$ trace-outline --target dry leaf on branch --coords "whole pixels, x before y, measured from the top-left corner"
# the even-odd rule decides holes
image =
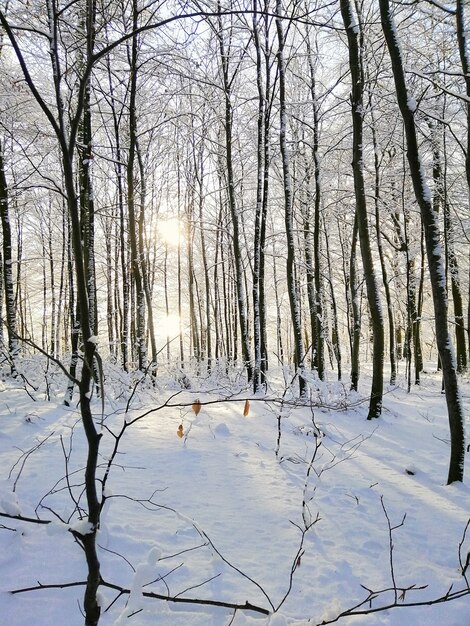
[[[200,411],[202,406],[200,401],[198,400],[196,400],[192,405],[192,409],[196,416],[198,415]]]
[[[177,431],[177,434],[179,438],[182,438],[184,434],[183,430],[183,426],[184,425],[180,424]]]
[[[248,416],[250,408],[250,403],[248,399],[245,402],[243,415],[246,417],[247,416]]]

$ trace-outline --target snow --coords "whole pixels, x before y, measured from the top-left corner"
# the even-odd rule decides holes
[[[386,391],[382,418],[366,421],[370,378],[364,373],[359,393],[350,393],[345,383],[309,381],[312,406],[302,406],[287,394],[282,406],[275,400],[283,395],[282,374],[270,390],[270,403],[239,388],[235,397],[222,401],[228,394],[228,382],[211,381],[193,393],[184,390],[169,401],[176,384],[140,385],[126,416],[126,387],[107,370],[108,403],[101,447],[101,477],[110,453],[123,424],[168,401],[169,405],[127,426],[106,486],[107,499],[97,537],[103,579],[131,591],[117,599],[118,592],[102,585],[99,601],[103,611],[99,626],[154,626],[315,626],[366,599],[368,591],[391,587],[390,534],[393,542],[393,575],[399,587],[428,587],[406,591],[405,602],[425,601],[465,587],[458,558],[464,561],[470,548],[470,535],[462,540],[470,512],[470,490],[466,483],[445,486],[449,456],[449,429],[440,375],[428,367],[420,385],[407,395],[403,370],[401,384]],[[0,434],[1,512],[52,521],[47,526],[0,517],[0,556],[2,623],[14,626],[82,625],[83,587],[47,589],[11,595],[8,590],[42,584],[56,584],[86,580],[84,554],[67,528],[83,533],[91,530],[82,509],[79,513],[68,488],[84,508],[83,479],[86,447],[77,409],[61,406],[62,387],[56,384],[54,401],[46,402],[39,389],[34,406],[36,420],[27,422],[21,417],[31,412],[31,397],[6,381],[0,400],[2,423]],[[395,609],[338,620],[339,625],[394,626],[467,625],[470,595],[438,605]],[[179,598],[208,599],[243,605],[247,602],[271,611],[282,603],[281,609],[270,616],[215,606],[172,603],[142,595],[147,591]],[[22,465],[9,472],[25,451],[35,448]],[[373,607],[391,602],[393,593],[373,600]],[[196,397],[203,404],[198,416],[190,408]],[[461,388],[468,411],[469,380]],[[250,397],[250,414],[243,416],[244,400]],[[101,413],[100,399],[91,401],[98,417]],[[277,455],[278,415],[282,431]],[[176,436],[179,424],[184,426],[184,438]],[[63,480],[67,464],[70,480]],[[314,522],[307,531],[304,520]]]
[[[15,493],[10,492],[6,492],[0,500],[0,510],[5,513],[9,515],[21,515],[21,510],[18,504],[18,501]]]
[[[408,96],[407,103],[408,109],[413,113],[416,111],[417,107],[417,103],[414,97],[410,96]]]
[[[426,173],[425,172],[423,164],[420,162],[419,168],[420,172],[420,177],[422,188],[423,197],[425,201],[425,202],[430,203],[432,202],[432,194],[430,189],[427,183]]]
[[[70,526],[70,530],[81,535],[89,534],[93,532],[93,525],[85,519],[81,519],[83,520],[79,520]]]

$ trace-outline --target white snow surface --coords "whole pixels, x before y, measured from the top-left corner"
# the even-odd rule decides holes
[[[470,516],[470,491],[467,483],[446,486],[449,455],[449,429],[440,376],[429,368],[420,385],[407,394],[405,381],[386,391],[382,418],[366,421],[370,378],[364,373],[357,395],[333,380],[315,387],[315,379],[308,380],[312,390],[311,404],[282,407],[280,447],[276,457],[280,406],[238,387],[236,396],[225,402],[228,385],[205,381],[206,388],[180,392],[168,403],[183,405],[154,411],[126,428],[106,488],[107,498],[97,539],[103,579],[131,591],[124,596],[107,587],[100,587],[101,626],[316,626],[366,599],[367,589],[378,591],[392,587],[389,523],[393,529],[393,574],[398,588],[408,588],[403,602],[424,602],[467,587],[458,558],[465,560],[470,547],[470,530],[461,542]],[[8,591],[31,586],[67,583],[86,580],[85,556],[66,527],[76,528],[83,511],[78,512],[64,477],[67,457],[70,490],[84,510],[83,477],[87,449],[77,409],[61,406],[61,385],[50,403],[39,390],[34,403],[21,387],[5,382],[0,397],[0,512],[53,521],[43,526],[0,516],[0,624],[7,626],[80,626],[84,587],[45,589],[12,595]],[[396,608],[337,621],[348,626],[462,626],[469,625],[470,599],[468,595],[450,602],[429,606]],[[125,405],[134,387],[108,375],[105,426],[116,433],[134,418],[162,405],[176,391],[165,386],[138,388],[126,417]],[[253,604],[271,611],[271,615],[200,604],[179,604],[143,596],[146,591],[173,597]],[[102,436],[99,476],[103,475],[115,441],[105,428]],[[386,593],[373,600],[372,607],[389,604],[394,594]],[[469,411],[470,381],[462,385],[462,398]],[[280,381],[269,390],[269,398],[280,398],[283,390]],[[317,519],[301,542],[304,520]],[[101,400],[94,399],[97,423],[101,421]],[[190,408],[196,398],[203,404],[197,416]],[[249,414],[244,418],[244,400],[250,398]],[[181,424],[184,435],[176,435]]]

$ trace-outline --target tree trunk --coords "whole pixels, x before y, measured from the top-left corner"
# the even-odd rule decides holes
[[[19,350],[19,347],[16,324],[16,312],[14,292],[13,261],[13,256],[8,189],[5,171],[4,152],[4,146],[0,141],[0,217],[2,229],[3,241],[3,267],[2,267],[4,294],[6,313],[6,321],[8,337],[8,351],[10,359],[11,372],[13,376],[16,372],[14,362]]]
[[[304,345],[302,335],[300,300],[297,286],[295,256],[294,213],[289,151],[287,143],[286,79],[286,65],[284,56],[285,40],[283,19],[279,16],[276,21],[278,40],[278,46],[277,61],[279,85],[279,112],[280,130],[279,138],[282,162],[284,197],[284,210],[287,252],[287,272],[286,276],[294,338],[294,366],[299,375],[299,391],[301,395],[305,395],[307,390],[306,383],[303,373],[304,367]],[[281,17],[282,9],[281,0],[276,1],[276,14]]]
[[[271,60],[269,40],[269,30],[270,18],[267,13],[269,0],[265,0],[264,33],[264,49],[265,99],[263,129],[263,144],[264,148],[263,163],[263,191],[261,213],[260,246],[259,284],[260,330],[261,352],[261,378],[262,382],[267,380],[267,373],[269,365],[268,353],[266,291],[265,287],[266,235],[269,194],[269,182],[271,151],[270,146],[270,134],[271,110],[273,95],[271,85]]]
[[[157,364],[157,349],[154,324],[152,294],[147,257],[147,253],[144,242],[146,186],[146,174],[139,143],[140,142],[136,141],[136,154],[138,159],[140,178],[140,195],[138,219],[138,254],[139,266],[147,313],[147,325],[150,342],[152,364],[155,368]]]
[[[357,392],[360,372],[360,354],[361,322],[360,291],[357,276],[357,253],[358,221],[357,214],[356,212],[351,240],[351,244],[349,268],[349,283],[348,298],[350,315],[352,319],[351,324],[351,389]]]
[[[448,325],[444,259],[441,252],[439,226],[436,213],[433,206],[431,193],[426,183],[424,170],[420,157],[414,117],[416,106],[408,91],[396,29],[388,0],[379,0],[381,13],[382,26],[391,59],[398,104],[403,118],[407,142],[407,155],[415,194],[420,210],[424,228],[429,271],[432,290],[435,318],[436,338],[442,369],[449,420],[451,439],[451,452],[448,477],[448,483],[463,480],[465,451],[464,414],[457,376],[456,364]]]
[[[267,105],[265,98],[265,91],[263,86],[262,65],[262,53],[258,27],[257,0],[253,0],[253,32],[256,54],[256,80],[258,95],[257,134],[256,152],[257,160],[256,185],[256,202],[254,236],[253,273],[253,332],[254,356],[253,389],[255,394],[265,382],[262,378],[262,352],[260,291],[261,251],[261,233],[263,217],[263,186],[264,158],[265,154],[264,147],[265,136],[264,131],[265,109]]]
[[[340,381],[342,377],[342,356],[339,331],[338,308],[335,294],[333,273],[332,268],[333,268],[332,259],[330,252],[328,233],[324,223],[325,241],[326,262],[328,269],[328,279],[330,290],[332,321],[332,345],[337,367],[337,373],[338,381]]]
[[[135,205],[136,187],[134,171],[137,143],[136,101],[137,81],[137,63],[138,49],[137,34],[133,34],[131,42],[130,58],[129,113],[129,138],[128,157],[126,170],[127,178],[127,203],[129,222],[129,235],[131,254],[132,275],[135,289],[136,305],[135,331],[136,335],[135,340],[137,351],[138,368],[142,371],[146,368],[145,307],[145,297],[139,252],[138,233],[138,226]],[[137,1],[133,0],[133,30],[137,29],[138,19]]]
[[[312,100],[313,118],[313,132],[312,159],[314,167],[314,178],[315,186],[313,232],[313,270],[315,299],[314,318],[315,327],[312,331],[312,343],[315,337],[315,352],[314,363],[320,380],[324,379],[325,375],[324,368],[324,340],[322,324],[323,315],[322,304],[322,295],[323,289],[321,267],[321,208],[322,198],[321,175],[321,162],[319,150],[319,113],[316,86],[315,68],[311,48],[309,32],[307,32],[307,52],[310,77],[310,92]]]
[[[129,355],[129,337],[130,333],[129,324],[130,299],[129,288],[129,282],[127,260],[127,245],[126,238],[127,226],[124,209],[124,193],[123,186],[124,174],[119,121],[120,117],[116,108],[116,100],[114,93],[110,63],[107,57],[107,67],[111,109],[113,121],[113,126],[115,142],[114,153],[114,166],[116,178],[118,214],[119,225],[116,230],[118,246],[116,251],[119,255],[122,284],[122,303],[120,302],[118,290],[117,271],[116,265],[116,271],[115,296],[119,305],[116,309],[120,311],[119,339],[121,362],[124,371],[128,371]]]
[[[371,249],[364,179],[363,121],[364,117],[364,79],[362,55],[362,43],[358,40],[362,36],[361,27],[356,21],[352,5],[350,0],[341,0],[341,12],[348,39],[349,61],[352,84],[351,100],[352,108],[353,138],[353,169],[355,193],[361,254],[365,278],[367,295],[372,324],[373,340],[373,364],[372,383],[368,419],[372,419],[380,416],[382,408],[383,388],[384,336],[384,325],[379,292]]]
[[[459,52],[463,74],[465,82],[465,90],[467,98],[465,105],[467,129],[467,136],[465,157],[467,186],[468,198],[470,198],[470,57],[467,42],[468,31],[465,26],[465,0],[457,0],[456,9],[456,27]],[[470,361],[470,267],[469,269],[469,292],[467,316],[467,337],[469,353],[468,358]]]
[[[240,217],[238,211],[235,192],[235,184],[233,164],[233,139],[231,91],[232,82],[229,73],[229,62],[224,39],[224,31],[221,17],[219,17],[217,34],[221,61],[225,107],[224,114],[225,147],[226,153],[226,168],[228,192],[228,201],[232,222],[233,235],[232,242],[234,260],[239,322],[243,364],[247,372],[247,378],[250,384],[253,380],[253,369],[250,354],[248,315],[244,285],[244,269],[240,243]],[[221,10],[220,0],[218,4],[218,10]]]
[[[377,139],[376,134],[376,126],[374,116],[372,99],[370,96],[369,100],[372,122],[371,127],[374,152],[374,164],[375,186],[374,200],[375,216],[375,229],[384,289],[388,316],[389,340],[389,353],[391,371],[390,376],[390,385],[396,385],[397,371],[395,337],[395,329],[394,314],[388,274],[383,247],[381,230],[380,199],[381,194],[380,177],[380,168]]]

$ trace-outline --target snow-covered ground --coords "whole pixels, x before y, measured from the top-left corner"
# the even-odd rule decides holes
[[[131,590],[130,595],[102,587],[102,626],[252,626],[319,625],[366,599],[370,590],[375,592],[397,586],[400,604],[432,600],[467,587],[459,560],[464,562],[470,549],[470,529],[462,542],[470,511],[470,490],[467,484],[446,486],[449,451],[448,422],[438,374],[424,374],[422,385],[408,394],[402,386],[387,390],[382,419],[367,422],[367,401],[333,381],[314,390],[310,407],[277,402],[284,392],[280,382],[269,391],[269,403],[261,398],[251,399],[248,414],[244,415],[246,392],[239,388],[234,397],[228,381],[193,383],[193,390],[179,392],[162,383],[158,389],[138,386],[126,415],[125,408],[132,391],[131,382],[110,371],[101,448],[101,475],[123,422],[148,413],[125,430],[107,485],[107,496],[98,543],[104,581]],[[84,586],[43,589],[12,595],[9,591],[38,585],[58,585],[86,580],[84,554],[67,528],[78,524],[76,501],[84,507],[83,472],[86,449],[77,407],[67,408],[60,403],[64,384],[58,376],[50,380],[51,402],[45,401],[45,390],[6,381],[0,386],[0,512],[51,520],[50,524],[36,524],[0,517],[0,623],[4,626],[77,626],[84,623],[80,612]],[[470,625],[470,594],[459,599],[432,606],[403,607],[338,620],[340,625],[466,626]],[[142,596],[143,590],[173,597],[256,605],[272,615],[201,604],[169,602]],[[394,591],[378,595],[365,609],[394,603]],[[27,375],[28,383],[40,382],[39,368]],[[470,383],[463,382],[464,401],[469,409]],[[94,403],[98,425],[101,421],[101,400]],[[190,406],[197,398],[203,405],[197,415]]]

